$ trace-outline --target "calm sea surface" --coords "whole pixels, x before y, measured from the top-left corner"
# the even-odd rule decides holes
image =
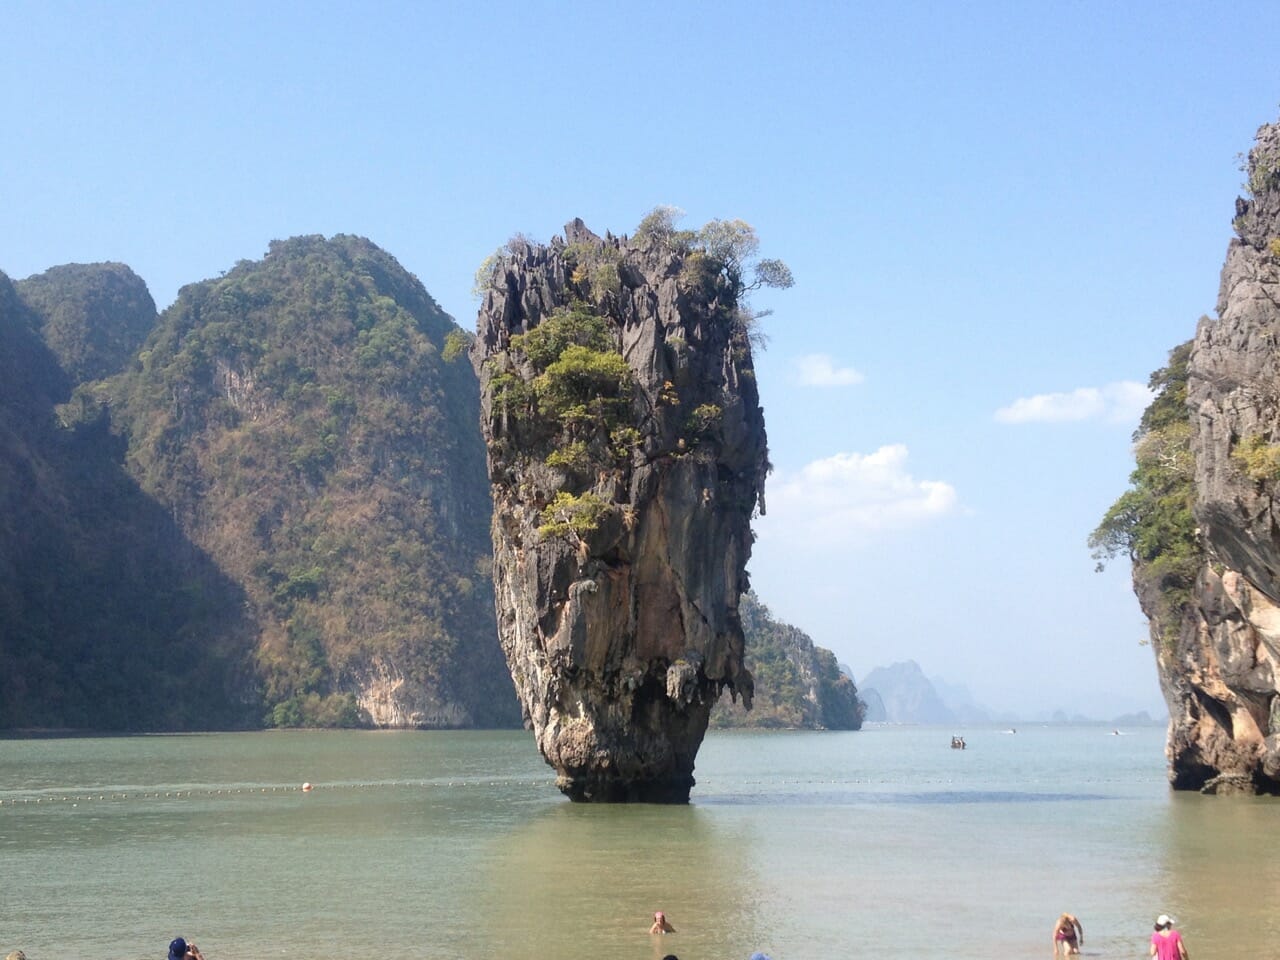
[[[160,960],[177,933],[197,941],[209,960],[448,958],[452,960],[652,960],[673,952],[683,960],[743,960],[759,949],[779,960],[969,958],[1048,958],[1053,920],[1066,909],[1084,922],[1086,957],[1144,958],[1153,916],[1173,913],[1196,960],[1275,956],[1280,938],[1280,805],[1276,801],[1173,795],[1164,779],[1163,728],[1135,728],[1117,736],[1097,726],[1034,726],[1017,730],[966,728],[967,751],[949,750],[950,729],[876,726],[857,733],[712,733],[699,754],[693,803],[684,807],[571,805],[557,792],[528,732],[309,732],[0,741],[0,955],[22,947],[30,959]],[[650,914],[663,908],[678,932],[664,938],[647,935]]]

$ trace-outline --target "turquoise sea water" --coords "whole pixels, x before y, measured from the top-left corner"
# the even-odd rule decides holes
[[[1163,728],[1110,729],[1082,726],[1032,726],[1017,730],[874,727],[855,733],[712,733],[699,754],[692,804],[681,807],[572,805],[559,795],[527,732],[306,732],[0,741],[0,954],[22,947],[31,960],[67,956],[162,960],[168,940],[180,933],[199,943],[209,960],[261,960],[293,954],[308,956],[657,960],[668,952],[687,960],[744,960],[757,949],[783,960],[867,955],[896,960],[941,953],[960,958],[1049,957],[1052,922],[1065,909],[1084,921],[1086,957],[1144,958],[1153,916],[1173,913],[1196,960],[1272,954],[1280,932],[1272,904],[1280,886],[1280,807],[1275,800],[1173,795],[1164,780]],[[663,938],[646,934],[652,910],[663,909],[678,931]],[[950,733],[964,733],[968,750],[950,750]]]

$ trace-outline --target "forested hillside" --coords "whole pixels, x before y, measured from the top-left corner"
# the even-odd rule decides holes
[[[744,630],[746,663],[755,678],[754,708],[749,712],[724,696],[713,711],[711,721],[713,727],[738,727],[831,729],[860,730],[865,709],[859,699],[855,683],[840,671],[834,655],[828,650],[814,645],[810,637],[798,628],[775,619],[767,607],[751,592],[742,597],[739,608]]]
[[[441,356],[455,326],[412,275],[366,239],[305,237],[273,243],[262,262],[242,262],[223,277],[184,287],[129,372],[97,388],[117,429],[128,441],[128,470],[241,587],[258,636],[254,661],[269,724],[454,726],[515,724],[519,716],[495,634],[489,577],[488,502],[484,457],[478,434],[478,391],[467,361]]]
[[[123,469],[123,445],[107,431],[104,417],[83,417],[73,428],[60,425],[55,406],[67,399],[73,382],[40,337],[52,317],[24,302],[8,277],[0,276],[0,728],[177,729],[238,726],[258,720],[243,699],[247,678],[240,673],[249,636],[242,621],[239,589],[185,538],[164,508],[142,494]],[[105,316],[94,321],[103,340],[125,335]],[[77,278],[92,287],[95,267],[83,267]],[[71,314],[64,310],[62,329],[71,330]],[[146,322],[145,310],[128,321]]]
[[[17,283],[18,294],[38,317],[42,338],[73,384],[111,376],[124,370],[155,325],[156,307],[144,281],[125,265],[116,263],[61,265]]]

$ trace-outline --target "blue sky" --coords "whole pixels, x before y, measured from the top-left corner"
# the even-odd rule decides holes
[[[1133,469],[1129,445],[1148,376],[1213,308],[1241,175],[1236,158],[1280,103],[1273,33],[1258,5],[1203,3],[366,3],[0,3],[0,269],[17,279],[64,262],[125,261],[145,278],[162,309],[182,286],[262,255],[271,239],[308,233],[365,235],[397,257],[465,328],[474,329],[473,272],[484,257],[517,231],[545,241],[576,215],[597,231],[629,232],[655,204],[683,207],[688,225],[739,216],[757,227],[763,255],[785,259],[797,286],[757,296],[770,345],[756,360],[775,469],[750,571],[761,599],[861,674],[908,657],[1000,710],[1113,713],[1164,710],[1125,562],[1096,574],[1084,541]]]

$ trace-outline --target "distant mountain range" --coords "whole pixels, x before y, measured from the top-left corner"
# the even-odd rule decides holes
[[[872,670],[857,682],[859,696],[866,706],[865,721],[870,722],[957,725],[1025,721],[1048,722],[1109,722],[1123,727],[1159,722],[1144,711],[1111,718],[1091,717],[1058,709],[1023,718],[1009,711],[996,711],[978,702],[965,686],[929,677],[913,659]],[[841,669],[853,678],[848,668],[842,665]]]

